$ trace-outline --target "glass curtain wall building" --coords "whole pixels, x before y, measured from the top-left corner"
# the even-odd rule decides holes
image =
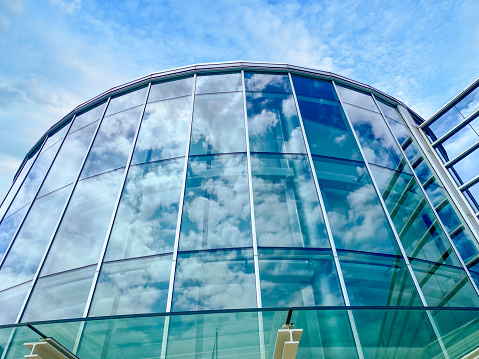
[[[387,358],[461,358],[474,352],[479,345],[479,276],[473,269],[479,257],[476,223],[452,191],[419,134],[420,118],[399,101],[371,87],[331,73],[287,65],[237,62],[191,66],[154,74],[113,89],[81,105],[52,127],[28,153],[0,209],[0,358],[17,358],[29,353],[22,343],[38,340],[40,333],[51,336],[80,358],[152,357],[165,358],[272,358],[277,332],[292,310],[292,321],[303,330],[297,357]]]

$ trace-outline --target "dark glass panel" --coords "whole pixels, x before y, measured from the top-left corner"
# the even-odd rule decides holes
[[[223,94],[201,95],[195,97],[194,111],[190,147],[190,155],[241,152],[246,152],[246,143],[244,121],[244,109],[242,93],[227,93]]]
[[[70,134],[79,129],[91,123],[95,122],[101,118],[105,107],[105,103],[103,103],[81,114],[80,114],[75,118],[69,133]]]
[[[164,253],[173,251],[178,213],[178,206],[180,198],[181,182],[184,165],[184,158],[175,160],[165,161],[141,165],[131,167],[128,175],[114,223],[106,254],[106,260],[129,258]]]
[[[241,73],[229,73],[231,74],[208,75],[201,76],[197,76],[196,83],[196,94],[207,94],[225,92],[229,92],[242,91],[242,82]]]
[[[124,94],[112,98],[109,103],[105,115],[105,117],[136,107],[144,104],[147,88],[143,86],[143,88]]]
[[[397,250],[397,243],[365,166],[362,162],[337,159],[314,156],[313,158],[317,177],[323,198],[336,247],[340,249],[359,250],[369,252],[396,254]]]
[[[327,81],[317,80],[296,76],[292,76],[292,80],[297,97],[303,96],[307,97],[318,98],[335,102],[339,101],[333,86],[331,82]]]
[[[79,175],[81,165],[86,155],[87,150],[90,144],[98,122],[94,122],[73,133],[69,134],[66,138],[38,195],[42,196],[64,186],[73,183]]]
[[[274,307],[282,307],[327,306],[340,306],[344,304],[339,281],[332,254],[330,250],[319,250],[279,249],[259,249],[259,269],[261,281],[261,295],[263,308]]]
[[[253,73],[245,72],[245,90],[248,91],[260,92],[281,93],[292,93],[291,87],[288,75],[280,74],[269,74]]]
[[[96,266],[90,266],[79,269],[45,277],[38,279],[23,316],[22,322],[38,321],[56,319],[78,318],[82,316],[90,290]]]
[[[146,313],[165,312],[172,262],[172,255],[168,255],[121,261],[117,261],[103,264],[95,292],[89,316],[99,316]]]
[[[372,97],[368,94],[350,89],[342,86],[337,86],[338,93],[341,98],[342,102],[350,104],[369,110],[376,112],[380,112],[379,111]]]
[[[132,143],[142,110],[142,105],[132,109],[104,118],[101,124],[81,174],[80,178],[85,178],[125,166],[129,155],[132,150]]]
[[[302,247],[329,248],[329,242],[319,201],[308,161],[306,156],[280,155],[252,155],[251,160],[253,183],[256,231],[259,246],[276,247]]]
[[[306,153],[304,142],[294,100],[292,95],[275,94],[261,93],[257,92],[255,93],[247,93],[247,97],[248,129],[250,141],[250,152]]]
[[[30,206],[26,205],[21,208],[16,212],[15,212],[9,216],[4,218],[0,225],[0,261],[3,256],[13,238],[23,219],[29,207]]]
[[[398,256],[384,255],[339,250],[338,253],[340,263],[351,305],[356,306],[422,306],[420,299],[404,260],[398,251]]]
[[[429,125],[428,127],[435,136],[435,139],[438,139],[445,135],[448,131],[455,127],[458,124],[464,120],[464,119],[460,113],[456,108],[457,107],[452,107],[446,112]]]
[[[55,229],[67,198],[71,190],[71,186],[67,186],[46,196],[36,199],[31,208],[0,270],[0,290],[31,280],[36,272],[42,258]]]
[[[186,152],[187,140],[191,117],[191,96],[147,104],[137,141],[132,161],[133,164],[141,163],[184,156]]]
[[[70,201],[42,270],[42,276],[92,264],[98,261],[120,186],[124,169],[120,169],[106,174],[79,181]]]
[[[220,156],[208,156],[194,157],[189,160],[179,246],[180,250],[219,248],[252,247],[249,194],[246,161],[246,155],[222,155]]]
[[[193,77],[186,78],[164,82],[160,83],[152,84],[148,98],[148,103],[179,97],[191,95],[193,90]]]
[[[15,323],[26,296],[32,282],[28,282],[17,286],[0,292],[0,306],[2,309],[0,312],[0,325],[5,324],[10,324]],[[0,345],[0,354],[2,350],[1,342]]]
[[[172,311],[188,311],[243,308],[251,308],[256,307],[256,300],[254,267],[252,250],[230,250],[228,251],[205,251],[185,253],[179,253],[177,259],[175,281],[172,306]]]

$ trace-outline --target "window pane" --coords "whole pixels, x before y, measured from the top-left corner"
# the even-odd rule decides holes
[[[247,93],[248,128],[250,140],[250,146],[251,152],[306,153],[301,129],[294,101],[292,95],[274,94],[260,93]]]
[[[466,183],[478,175],[477,165],[479,162],[479,149],[476,149],[451,167],[454,169],[462,181],[462,183]]]
[[[21,208],[16,212],[15,212],[9,216],[4,218],[0,225],[0,261],[3,256],[13,238],[25,215],[27,211],[29,206],[25,204],[25,206]]]
[[[132,109],[104,118],[93,144],[81,174],[80,178],[85,178],[125,166],[129,155],[132,150],[132,143],[142,109],[142,105]]]
[[[193,158],[189,160],[179,246],[180,250],[204,249],[211,248],[252,247],[249,195],[246,162],[246,155],[223,155],[221,156],[205,156]]]
[[[317,177],[325,205],[334,240],[337,248],[373,252],[396,254],[397,250],[397,243],[380,202],[364,164],[360,162],[314,156],[313,158]]]
[[[186,152],[188,132],[191,118],[191,96],[153,103],[147,105],[140,129],[132,161],[133,164],[141,163],[184,156]]]
[[[245,85],[246,91],[278,93],[292,93],[292,92],[288,75],[278,74],[269,74],[251,73],[245,72]]]
[[[340,306],[344,304],[338,277],[334,263],[332,254],[330,250],[321,251],[313,250],[287,250],[275,249],[267,250],[261,249],[259,253],[259,264],[261,281],[262,307],[321,306]]]
[[[466,118],[479,109],[479,87],[477,87],[472,91],[460,101],[456,104],[457,109],[458,109],[464,118]]]
[[[110,260],[137,257],[155,254],[159,254],[173,251],[178,213],[178,205],[180,198],[184,162],[184,158],[175,160],[165,161],[131,167],[125,185],[107,249],[106,260]]]
[[[403,125],[400,123],[396,121],[391,120],[390,118],[386,117],[386,119],[388,123],[391,128],[391,130],[398,141],[400,145],[401,144],[402,144],[410,137],[408,129]]]
[[[0,290],[19,284],[32,279],[44,254],[47,246],[51,238],[72,186],[68,186],[43,197],[39,198],[35,201],[2,266],[0,272]]]
[[[428,127],[432,132],[435,136],[434,141],[440,138],[453,128],[465,119],[462,116],[456,108],[457,107],[452,107],[446,112],[438,118],[431,124]]]
[[[241,152],[246,152],[246,145],[244,121],[244,110],[242,93],[225,93],[227,94],[206,95],[196,96],[195,100],[191,139],[190,150],[190,155]]]
[[[468,125],[460,130],[451,137],[442,143],[441,146],[443,150],[442,154],[445,157],[446,161],[451,160],[479,141],[479,137],[477,133]]]
[[[7,290],[0,291],[0,306],[2,309],[0,312],[0,325],[5,324],[10,324],[15,322],[17,318],[31,284],[32,283],[28,282],[23,284]],[[0,353],[2,348],[0,344]]]
[[[318,197],[311,173],[310,167],[306,156],[258,155],[252,155],[251,162],[252,170],[257,240],[259,246],[278,247],[306,247],[329,248],[329,242]]]
[[[120,169],[100,176],[96,176],[79,182],[70,201],[42,270],[42,276],[92,264],[98,261],[112,213],[124,170]]]
[[[306,97],[319,98],[326,100],[325,102],[330,101],[339,102],[335,91],[333,86],[331,82],[327,81],[315,80],[307,78],[296,76],[292,76],[292,80],[297,97],[304,96]]]
[[[92,139],[92,137],[98,124],[98,120],[73,133],[69,134],[65,140],[39,193],[39,196],[42,196],[64,186],[73,183],[77,178],[79,176],[80,168]]]
[[[148,103],[154,102],[162,100],[185,96],[192,94],[193,86],[193,77],[192,77],[166,82],[152,84],[149,95],[148,99]]]
[[[206,251],[178,254],[172,307],[172,311],[191,311],[221,309],[248,308],[256,307],[255,279],[253,257],[252,250],[235,250],[231,251]]]
[[[242,91],[242,84],[241,73],[229,73],[231,74],[209,75],[201,76],[197,76],[196,85],[196,94],[215,93],[221,92],[225,92]]]
[[[22,318],[22,322],[38,321],[56,319],[78,318],[82,316],[91,286],[96,266],[90,266],[78,270],[70,271],[55,275],[39,278],[37,282],[24,314]]]
[[[119,112],[127,110],[144,104],[147,89],[145,86],[144,88],[115,97],[111,99],[106,112],[105,117],[115,114]]]
[[[103,264],[96,288],[89,316],[97,316],[131,314],[165,312],[172,261],[172,255],[165,256],[112,262]]]
[[[391,120],[403,125],[405,125],[404,121],[400,115],[399,114],[395,106],[390,105],[378,100],[377,103],[383,114],[386,118],[386,119]],[[391,123],[391,121],[387,122]]]
[[[95,122],[101,118],[105,107],[105,103],[102,103],[96,107],[85,112],[81,114],[76,117],[69,132],[69,134],[70,134],[79,129],[91,123]]]
[[[379,112],[379,111],[374,101],[370,95],[341,86],[336,86],[337,89],[341,98],[342,102],[358,106],[364,109],[370,110],[375,112]]]
[[[351,305],[355,306],[422,306],[421,302],[404,260],[401,256],[381,255],[344,251],[338,251],[338,254]]]

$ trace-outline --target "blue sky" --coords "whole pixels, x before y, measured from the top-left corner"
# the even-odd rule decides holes
[[[24,155],[47,129],[77,105],[112,87],[152,72],[197,63],[236,60],[245,60],[288,63],[332,71],[369,84],[396,97],[427,118],[479,76],[479,0],[388,1],[382,0],[309,1],[253,0],[233,1],[173,1],[13,0],[0,0],[0,198],[4,196]]]

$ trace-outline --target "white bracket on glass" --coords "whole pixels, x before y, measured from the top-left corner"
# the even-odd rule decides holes
[[[24,343],[24,346],[31,350],[31,354],[23,356],[26,359],[78,359],[78,357],[74,355],[52,338],[41,338],[39,342],[29,343]]]
[[[295,359],[297,352],[299,344],[303,331],[303,329],[294,329],[294,324],[283,324],[281,329],[278,330],[278,332],[275,345],[275,349],[273,359]]]

